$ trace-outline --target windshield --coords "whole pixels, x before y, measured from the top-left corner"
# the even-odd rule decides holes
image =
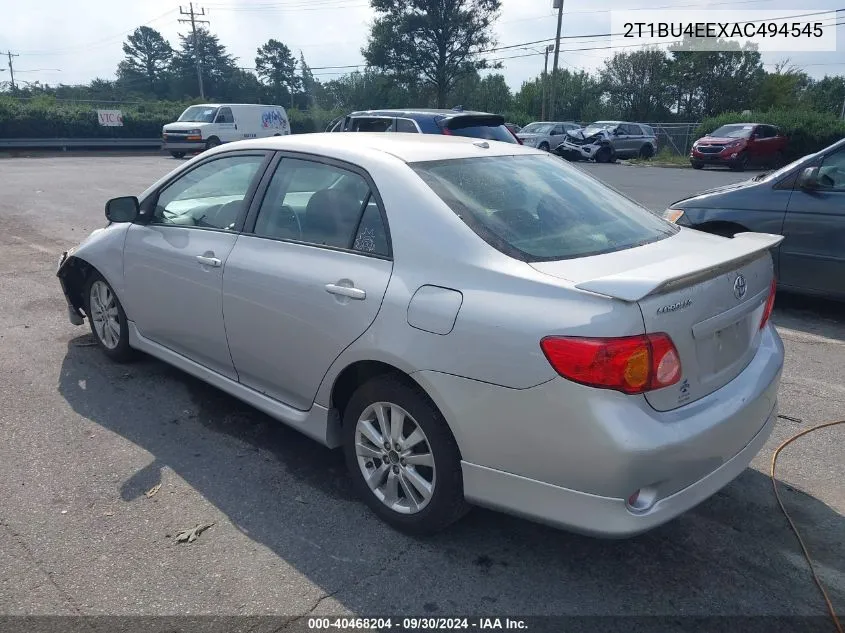
[[[218,108],[206,106],[191,106],[184,111],[177,121],[182,122],[195,122],[212,123],[216,115]]]
[[[604,122],[600,121],[598,122],[592,123],[587,126],[583,129],[584,137],[591,136],[609,128],[615,127],[616,124],[612,122]]]
[[[552,128],[552,124],[542,123],[531,123],[525,127],[520,130],[520,133],[526,133],[545,134],[549,132]]]
[[[712,132],[709,136],[713,137],[736,138],[748,138],[753,130],[754,125],[724,125]]]
[[[525,261],[547,261],[589,256],[622,250],[659,240],[676,233],[678,229],[626,197],[553,156],[519,155],[424,162],[412,164],[412,168],[467,225],[491,246],[512,257]]]

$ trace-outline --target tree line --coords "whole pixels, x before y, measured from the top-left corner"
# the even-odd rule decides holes
[[[323,81],[313,73],[300,50],[298,57],[285,43],[273,38],[257,48],[252,67],[242,66],[213,32],[199,27],[196,34],[180,35],[176,47],[149,25],[137,28],[123,43],[124,58],[117,66],[115,79],[97,79],[83,86],[29,86],[18,90],[19,96],[50,94],[59,98],[113,101],[195,101],[200,97],[197,66],[201,69],[206,100],[272,103],[299,110],[351,111],[357,109],[404,107],[466,107],[505,114],[508,119],[522,124],[540,117],[544,92],[557,94],[554,115],[557,120],[584,121],[611,118],[645,121],[697,121],[729,111],[781,109],[799,109],[839,115],[845,101],[845,76],[830,76],[817,80],[785,60],[767,72],[759,52],[750,47],[719,51],[697,51],[691,41],[666,50],[650,49],[614,53],[597,72],[563,69],[552,75],[539,74],[512,92],[501,73],[493,27],[500,11],[500,0],[370,0],[376,16],[363,51],[365,68]]]

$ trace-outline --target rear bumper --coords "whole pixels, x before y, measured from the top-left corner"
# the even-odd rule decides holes
[[[742,373],[724,387],[696,401],[667,412],[656,412],[642,397],[586,387],[558,378],[529,389],[507,389],[433,372],[413,373],[448,419],[462,453],[465,495],[469,501],[560,527],[599,536],[622,537],[640,533],[666,522],[701,502],[739,475],[766,441],[777,417],[777,394],[783,363],[783,345],[771,324],[765,328],[757,353]],[[626,499],[638,489],[643,505],[629,509]]]
[[[205,143],[199,142],[165,141],[162,145],[162,150],[167,151],[179,151],[188,152],[204,150],[205,148]]]

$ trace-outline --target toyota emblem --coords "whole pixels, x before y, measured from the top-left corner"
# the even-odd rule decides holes
[[[741,274],[738,274],[733,287],[735,296],[738,300],[742,300],[746,294],[747,290],[747,285],[745,277]]]

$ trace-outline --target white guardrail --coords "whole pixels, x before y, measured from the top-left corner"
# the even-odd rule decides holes
[[[161,148],[163,141],[159,138],[146,139],[140,138],[123,139],[119,138],[40,138],[12,139],[0,138],[0,150],[35,149],[57,149],[61,150],[78,149],[143,149],[156,150]]]

